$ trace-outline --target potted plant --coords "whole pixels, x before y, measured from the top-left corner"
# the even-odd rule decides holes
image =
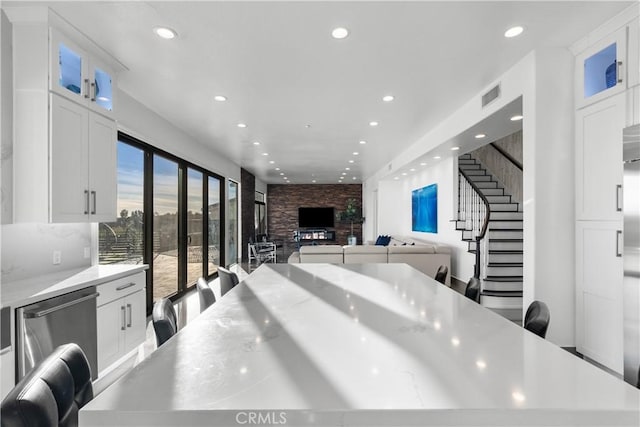
[[[354,223],[358,224],[363,223],[364,219],[361,214],[360,206],[358,205],[358,201],[354,198],[348,199],[344,212],[343,210],[337,214],[338,218],[341,222],[350,222],[350,234],[347,239],[347,245],[357,245],[357,238],[353,232],[353,225]]]

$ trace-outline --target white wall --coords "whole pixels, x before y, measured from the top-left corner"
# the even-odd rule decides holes
[[[378,183],[378,197],[380,202],[378,210],[378,218],[379,234],[386,234],[400,236],[410,236],[418,239],[437,242],[452,247],[451,275],[465,282],[473,275],[474,255],[468,253],[468,246],[466,242],[461,241],[461,232],[455,229],[455,223],[449,221],[455,216],[453,200],[456,196],[456,189],[457,183],[452,172],[457,168],[457,161],[452,156],[403,180],[383,180]],[[413,232],[411,221],[412,191],[434,183],[438,185],[438,233]]]
[[[497,78],[439,125],[398,155],[387,165],[365,182],[365,207],[372,210],[374,189],[378,189],[379,222],[378,234],[411,234],[410,217],[410,204],[398,199],[408,198],[411,190],[435,182],[439,183],[439,222],[452,219],[455,191],[442,191],[452,186],[455,163],[450,159],[442,159],[427,170],[400,180],[394,187],[387,183],[391,176],[413,160],[432,150],[491,115],[518,97],[522,97],[523,110],[524,190],[524,273],[523,292],[524,310],[533,299],[543,300],[549,305],[553,318],[546,338],[559,345],[575,346],[575,300],[573,206],[574,166],[573,157],[573,55],[565,48],[547,48],[530,53],[505,73]],[[456,248],[452,268],[452,275],[464,280],[473,270],[473,258],[466,255],[453,242],[453,233],[445,226],[442,232],[432,236],[431,240],[452,245]],[[501,96],[483,109],[480,100],[482,94],[499,82],[501,86]],[[365,239],[372,239],[374,224],[365,224]],[[395,206],[394,220],[384,206]]]
[[[13,148],[13,118],[12,67],[13,66],[11,45],[12,43],[12,27],[4,12],[0,10],[0,41],[1,45],[0,50],[1,54],[0,71],[0,103],[1,107],[0,128],[0,159],[1,163],[0,190],[1,207],[0,212],[0,223],[11,223],[13,216],[12,207],[13,187],[13,181],[12,176],[13,170],[11,161]]]

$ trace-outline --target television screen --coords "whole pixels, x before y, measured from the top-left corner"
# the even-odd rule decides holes
[[[334,227],[334,207],[300,207],[298,211],[298,217],[299,227],[304,228],[319,228]]]
[[[412,230],[422,232],[437,233],[437,184],[433,184],[428,186],[418,189],[412,191]]]

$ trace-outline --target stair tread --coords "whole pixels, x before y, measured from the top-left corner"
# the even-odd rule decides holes
[[[522,297],[523,293],[522,291],[497,291],[491,290],[493,291],[483,291],[482,290],[481,295],[486,296],[507,297]]]
[[[504,239],[498,238],[489,238],[489,241],[506,242],[523,242],[523,239],[518,239],[508,238]]]
[[[499,262],[501,263],[488,263],[487,266],[492,267],[523,267],[523,263],[521,262],[508,263],[504,262]]]
[[[523,254],[524,251],[520,250],[488,250],[489,254],[495,253],[496,254]]]
[[[516,229],[506,228],[500,228],[496,229],[491,229],[490,232],[521,232],[524,231],[520,228]]]
[[[483,279],[483,281],[496,282],[522,282],[523,280],[523,276],[488,276]]]

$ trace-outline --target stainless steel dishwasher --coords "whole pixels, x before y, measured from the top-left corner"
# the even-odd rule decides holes
[[[50,354],[60,345],[72,342],[80,346],[89,360],[93,380],[97,377],[96,303],[97,293],[95,287],[90,287],[16,309],[17,339],[17,350],[16,357],[17,369],[16,382],[26,375],[31,369]]]

